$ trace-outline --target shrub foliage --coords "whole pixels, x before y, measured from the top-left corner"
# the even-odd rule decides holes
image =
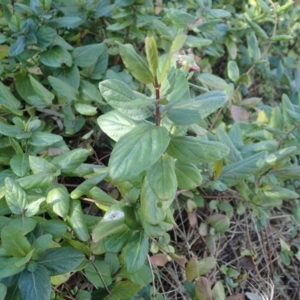
[[[299,176],[300,65],[297,60],[299,39],[298,7],[291,2],[277,3],[265,0],[249,1],[226,1],[194,0],[188,1],[110,0],[33,0],[15,1],[1,0],[0,35],[0,211],[0,299],[44,300],[55,299],[164,299],[163,294],[154,287],[158,274],[153,271],[153,265],[164,266],[170,260],[183,268],[182,293],[193,299],[226,299],[226,287],[233,288],[238,286],[239,271],[217,260],[215,248],[218,237],[227,233],[234,218],[250,214],[258,231],[267,226],[270,218],[284,207],[300,223]],[[175,215],[186,209],[190,227],[196,228],[208,251],[202,258],[186,257],[179,253],[170,231],[177,226]],[[292,251],[288,242],[282,240],[280,254],[282,264],[289,265],[293,259],[300,259],[300,243],[293,244],[297,251]],[[239,201],[233,202],[218,200],[217,194],[233,191]],[[70,284],[69,289],[62,291],[56,287],[71,281],[73,276],[86,284]],[[199,208],[208,212],[205,218],[197,219]],[[209,275],[217,271],[217,280],[212,281]],[[241,254],[248,257],[253,255],[248,249]],[[205,198],[208,194],[217,198]]]

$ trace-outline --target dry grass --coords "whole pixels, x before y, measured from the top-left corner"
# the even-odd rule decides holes
[[[228,299],[237,300],[247,299],[254,300],[300,300],[300,285],[299,270],[300,262],[293,257],[289,266],[284,265],[280,258],[280,238],[291,245],[296,241],[300,242],[299,226],[284,208],[280,210],[273,209],[268,225],[260,230],[256,228],[253,217],[249,211],[242,216],[236,214],[232,217],[230,229],[224,234],[218,236],[216,242],[216,249],[215,253],[210,253],[205,243],[205,237],[200,235],[198,228],[201,222],[205,222],[207,217],[212,212],[208,209],[197,209],[198,226],[194,227],[190,226],[187,212],[183,209],[178,210],[176,220],[178,227],[173,230],[172,237],[175,247],[180,255],[185,256],[188,260],[193,257],[201,258],[212,255],[217,259],[218,264],[214,271],[207,275],[212,285],[218,280],[222,280],[225,287]],[[162,268],[153,268],[159,279],[155,282],[157,289],[164,295],[164,299],[173,300],[190,299],[184,290],[183,283],[185,276],[185,270],[173,261]],[[222,265],[234,268],[242,274],[241,278],[233,279],[240,284],[235,288],[230,287],[226,282],[224,276],[220,270]],[[253,249],[255,253],[252,257],[240,255],[243,249]],[[234,206],[237,200],[228,200]]]

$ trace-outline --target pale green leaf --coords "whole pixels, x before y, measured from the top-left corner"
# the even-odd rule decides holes
[[[202,178],[200,171],[194,164],[181,161],[176,161],[175,167],[176,177],[177,175],[178,187],[180,188],[190,190],[201,184]]]
[[[165,154],[160,157],[158,161],[147,170],[147,176],[149,184],[152,190],[160,200],[166,200],[173,199],[175,196],[177,188],[177,180],[175,172],[175,160],[171,157]]]
[[[5,196],[7,204],[12,212],[12,213],[17,214],[24,214],[26,210],[27,202],[28,204],[27,196],[25,192],[22,188],[18,182],[8,177],[5,180],[5,187],[6,191]]]
[[[27,255],[27,254],[30,250],[31,246],[25,236],[24,238],[23,232],[15,228],[9,227],[4,227],[1,232],[1,236],[2,246],[7,253],[15,257],[23,257]]]
[[[177,137],[172,138],[169,145],[167,149],[167,153],[177,159],[189,163],[202,163],[206,162],[219,160],[228,155],[229,151],[228,147],[227,147],[221,143],[212,141],[208,141],[197,137],[187,136]]]
[[[146,107],[140,108],[130,108],[128,105],[132,102],[137,99],[137,98],[133,91],[124,82],[114,79],[109,80],[105,80],[99,83],[99,88],[101,93],[103,97],[109,105],[116,109],[123,114],[135,120],[141,120],[146,119],[152,115],[152,111]]]
[[[54,213],[63,218],[68,214],[69,210],[69,206],[70,202],[69,195],[68,191],[65,186],[61,185],[57,185],[52,189],[48,192],[47,196],[46,201],[49,207]]]
[[[119,44],[120,54],[122,58],[124,64],[131,74],[139,81],[146,84],[150,83],[154,81],[154,78],[147,64],[143,58],[139,55],[137,53],[133,47],[132,45],[128,44],[122,45],[124,44]]]
[[[98,117],[97,122],[102,131],[115,141],[117,141],[124,135],[129,132],[135,127],[139,124],[137,122],[115,110],[113,110]]]
[[[251,176],[260,170],[264,164],[267,153],[268,152],[262,152],[249,157],[245,159],[238,161],[223,168],[221,175],[218,179],[223,182],[228,186],[230,186],[234,185]]]
[[[157,161],[166,149],[169,143],[170,139],[168,132],[165,127],[142,125],[137,127],[136,127],[131,131],[120,138],[118,142],[112,151],[109,163],[109,172],[112,179],[119,180],[127,180],[136,176],[150,167]]]

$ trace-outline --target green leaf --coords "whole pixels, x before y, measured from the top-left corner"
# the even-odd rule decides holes
[[[76,103],[75,106],[76,111],[81,114],[87,116],[92,116],[96,114],[97,114],[97,107],[95,107],[89,104],[80,103]]]
[[[82,211],[81,202],[78,200],[72,200],[70,204],[70,211],[67,220],[69,224],[72,228],[76,234],[78,239],[82,241],[88,241],[90,238],[87,226],[85,221],[83,212]]]
[[[212,299],[211,283],[210,282],[207,278],[203,277],[199,277],[196,282],[195,285],[195,291],[196,299],[202,300],[211,299]]]
[[[96,174],[89,178],[78,186],[75,190],[72,191],[70,195],[72,199],[77,199],[83,195],[86,194],[95,186],[100,182],[108,175],[108,172],[105,167],[102,171],[100,174]]]
[[[46,250],[43,254],[36,262],[40,265],[45,267],[49,272],[51,277],[52,276],[68,273],[67,272],[73,271],[82,264],[85,259],[84,254],[79,250],[72,247],[58,247],[52,248]]]
[[[0,83],[0,105],[4,106],[6,108],[14,113],[16,113],[20,115],[22,115],[22,112],[18,113],[19,112],[18,109],[20,106],[20,101],[16,99],[10,91],[8,87],[6,86],[1,82]]]
[[[177,188],[177,180],[175,172],[175,160],[171,157],[165,154],[160,157],[158,161],[147,170],[147,176],[149,184],[152,190],[160,200],[166,200],[173,199],[175,196]]]
[[[135,50],[132,45],[128,44],[123,45],[119,43],[120,54],[124,63],[126,67],[133,76],[134,77],[139,81],[145,84],[146,84],[150,83],[154,81],[154,78],[147,64],[141,56],[137,54]]]
[[[191,282],[199,276],[199,265],[198,261],[196,257],[192,257],[188,262],[185,269],[186,280],[190,281]]]
[[[124,214],[122,211],[123,217],[116,219],[109,219],[103,220],[98,224],[95,226],[92,232],[92,236],[93,242],[97,242],[101,240],[102,240],[108,236],[128,230],[128,226],[124,224]],[[116,212],[111,212],[114,213]]]
[[[9,227],[16,229],[17,229],[23,233],[23,235],[27,235],[28,233],[33,231],[36,226],[37,223],[35,219],[28,217],[18,217],[10,222],[8,226]]]
[[[110,295],[107,296],[103,299],[106,300],[113,300],[128,299],[133,296],[137,294],[142,288],[143,286],[136,284],[128,280],[124,280],[124,281],[117,282],[114,287],[110,290]]]
[[[10,258],[5,257],[4,258],[0,258],[0,269],[1,271],[0,278],[4,278],[12,276],[21,272],[25,269],[25,265],[19,266],[21,267],[16,267],[15,263],[21,258],[17,257],[8,257]]]
[[[229,149],[230,150],[228,155],[225,159],[227,162],[232,163],[236,162],[237,161],[242,160],[242,156],[238,150],[236,148],[229,136],[220,126],[217,130],[217,136],[220,142],[227,146]]]
[[[253,61],[257,61],[261,58],[261,54],[260,50],[256,36],[254,32],[251,32],[249,36],[247,38],[248,48],[249,56],[253,58],[255,60]]]
[[[237,81],[240,75],[239,68],[236,62],[237,61],[229,61],[227,65],[227,70],[228,76],[233,82]]]
[[[0,283],[0,300],[4,300],[7,292],[7,287],[2,283]]]
[[[19,37],[18,35],[17,41],[13,44],[11,46],[9,50],[9,56],[16,56],[22,53],[23,52],[26,45],[26,39],[24,35],[20,35]]]
[[[49,20],[46,24],[53,28],[60,28],[64,27],[71,28],[75,28],[77,27],[83,22],[81,18],[77,17],[61,17],[59,18],[53,18]]]
[[[143,233],[141,232],[135,232],[131,239],[131,240],[128,244],[126,249],[125,260],[127,270],[129,273],[133,273],[139,270],[145,263],[147,257],[149,244],[148,242],[148,238],[144,237]]]
[[[14,155],[10,161],[10,166],[12,170],[17,176],[21,177],[25,176],[28,172],[30,168],[29,165],[29,155],[27,154],[16,154],[18,155]]]
[[[44,48],[45,48],[51,45],[53,42],[57,34],[55,30],[52,28],[48,26],[42,25],[44,26],[40,26],[38,30],[35,35],[36,35],[37,41],[37,47]]]
[[[10,137],[14,137],[18,139],[27,138],[29,138],[31,135],[31,133],[27,133],[25,132],[21,129],[16,126],[10,125],[0,122],[0,133],[6,136]]]
[[[213,90],[225,90],[228,84],[227,83],[225,80],[215,75],[208,73],[202,73],[198,74],[196,78],[198,79],[203,86]]]
[[[24,214],[26,210],[27,202],[28,204],[27,197],[27,196],[25,192],[22,188],[19,183],[8,177],[5,180],[5,185],[6,191],[5,195],[6,201],[12,213],[17,214]]]
[[[190,35],[188,35],[185,41],[185,45],[187,45],[189,47],[195,48],[199,48],[206,47],[212,44],[213,42],[213,40],[196,36]]]
[[[56,45],[57,46],[54,46],[50,49],[45,51],[40,54],[40,61],[45,65],[53,68],[57,68],[60,67],[65,64],[66,65],[70,67],[71,67],[72,63],[72,57],[70,53],[68,51],[61,47]]]
[[[16,267],[21,267],[22,265],[26,265],[31,259],[34,252],[33,248],[32,250],[30,250],[26,256],[21,258],[15,263]]]
[[[99,88],[102,95],[108,104],[123,114],[135,120],[142,120],[147,118],[152,115],[152,111],[146,107],[142,108],[129,108],[128,105],[136,99],[136,97],[132,90],[124,82],[117,80],[112,79],[110,80],[105,80],[99,83]]]
[[[57,156],[53,158],[52,163],[56,165],[61,169],[62,173],[63,174],[67,174],[71,173],[86,160],[89,155],[90,151],[83,149],[75,149]]]
[[[31,299],[32,300],[49,300],[51,293],[51,288],[50,277],[48,272],[44,266],[38,265],[35,271],[33,272],[25,270],[21,273],[18,283],[19,285],[20,292],[22,299],[27,300]]]
[[[78,90],[66,83],[61,80],[51,76],[48,76],[48,80],[53,89],[55,90],[60,97],[62,97],[73,100],[77,100],[77,98],[79,94]]]
[[[204,275],[208,273],[216,267],[217,263],[216,259],[213,257],[206,257],[204,258],[199,260],[198,265],[199,271],[198,276]]]
[[[68,214],[69,210],[69,201],[70,203],[69,195],[68,191],[65,186],[61,185],[57,185],[52,189],[48,192],[46,201],[48,205],[52,210],[54,213],[63,218]]]
[[[275,186],[270,189],[266,190],[263,190],[264,195],[265,195],[270,198],[274,199],[283,200],[293,200],[299,198],[300,196],[299,194],[289,189],[277,186]]]
[[[205,140],[201,138],[189,136],[185,136],[183,137],[176,137],[172,138],[169,145],[167,149],[167,153],[175,158],[184,162],[191,163],[202,163],[212,161],[216,161],[221,159],[229,153],[229,149],[224,145],[218,142],[210,141]]]
[[[212,91],[203,94],[193,99],[198,102],[196,106],[199,112],[202,119],[206,118],[206,117],[214,112],[219,108],[223,106],[227,100],[227,95],[223,92],[216,91]]]
[[[24,238],[23,232],[17,229],[9,227],[4,227],[1,232],[1,236],[2,246],[7,253],[13,256],[18,257],[23,257],[27,255],[27,254],[30,250],[31,246],[25,236]]]
[[[239,161],[224,167],[222,171],[221,175],[218,179],[223,182],[228,186],[230,186],[234,185],[251,176],[261,169],[265,162],[265,159],[267,155],[267,152],[263,152],[256,154]]]
[[[52,241],[52,235],[48,234],[45,234],[40,236],[36,239],[35,239],[31,247],[31,249],[33,249],[34,250],[33,259],[34,260],[38,259],[50,245],[50,244]]]
[[[54,95],[50,92],[38,81],[33,77],[32,76],[28,76],[30,77],[30,82],[33,88],[37,95],[44,103],[48,104],[52,104],[52,100],[54,99]]]
[[[172,55],[182,49],[182,48],[184,44],[186,39],[186,35],[183,33],[181,33],[177,35],[173,41],[169,52],[170,54],[171,55]]]
[[[169,143],[170,139],[168,132],[165,127],[142,125],[137,127],[136,127],[131,131],[120,138],[118,142],[112,151],[109,163],[109,172],[112,179],[119,180],[127,180],[136,176],[150,167],[157,161],[166,149]]]
[[[113,110],[98,117],[97,122],[102,131],[115,141],[117,141],[124,135],[129,132],[135,127],[139,124],[137,122],[115,110]]]
[[[145,221],[153,225],[159,224],[165,217],[166,213],[165,212],[162,208],[158,206],[159,202],[158,198],[150,186],[147,176],[145,176],[141,189],[140,201],[140,205],[141,205],[139,210],[140,214]]]
[[[29,161],[30,169],[32,170],[33,174],[35,174],[43,172],[55,173],[57,168],[54,164],[50,163],[45,159],[41,157],[35,156],[29,156]]]
[[[82,80],[80,82],[80,88],[81,94],[83,99],[87,101],[94,101],[100,104],[105,104],[105,103],[102,99],[99,89],[93,84],[88,81]]]
[[[201,184],[202,178],[200,171],[194,164],[180,161],[176,161],[175,168],[176,175],[178,183],[178,187],[182,189],[188,189],[186,190],[192,189]]]
[[[78,66],[83,68],[88,67],[94,65],[99,57],[105,49],[105,47],[104,43],[100,43],[96,44],[92,44],[75,48],[72,53],[73,59],[75,64]]]
[[[16,180],[20,185],[21,187],[26,189],[30,189],[38,187],[44,187],[48,186],[53,182],[54,178],[54,176],[50,173],[42,172],[44,173],[40,173],[23,177]]]
[[[61,136],[47,132],[35,131],[37,132],[33,132],[31,137],[30,140],[30,144],[34,145],[35,146],[45,147],[50,146],[62,140],[62,136]]]
[[[58,220],[50,219],[52,220],[47,220],[43,219],[43,222],[39,223],[42,228],[44,233],[48,233],[52,235],[54,240],[55,239],[60,238],[64,236],[67,231],[67,226],[65,222]]]
[[[254,31],[257,35],[264,39],[268,39],[269,38],[265,31],[256,23],[250,20],[247,15],[245,15],[246,19],[246,20],[250,26]]]
[[[152,37],[146,37],[145,42],[145,47],[148,64],[152,73],[153,77],[156,77],[156,74],[158,66],[158,55],[157,46],[154,38]]]
[[[106,238],[104,242],[104,245],[107,251],[113,253],[117,253],[123,249],[123,248],[127,243],[132,234],[132,231],[126,229],[122,232],[115,233],[111,236]]]
[[[208,224],[214,228],[216,234],[217,233],[225,233],[228,229],[230,225],[230,221],[228,217],[224,215],[220,214],[215,214],[217,215],[213,215],[208,218]]]
[[[223,286],[222,280],[221,282],[220,280],[216,282],[214,286],[212,291],[212,295],[214,300],[225,300],[226,297],[224,285]]]
[[[95,260],[93,263],[91,262],[86,266],[85,270],[85,274],[87,278],[94,286],[98,287],[103,288],[112,284],[112,272],[111,268],[108,264],[103,261],[99,260]]]

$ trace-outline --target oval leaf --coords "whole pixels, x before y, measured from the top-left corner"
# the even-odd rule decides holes
[[[136,176],[150,167],[156,162],[166,149],[169,143],[170,139],[168,132],[165,127],[142,125],[137,127],[122,137],[120,139],[111,153],[109,164],[109,172],[112,179],[117,180],[127,180]]]

